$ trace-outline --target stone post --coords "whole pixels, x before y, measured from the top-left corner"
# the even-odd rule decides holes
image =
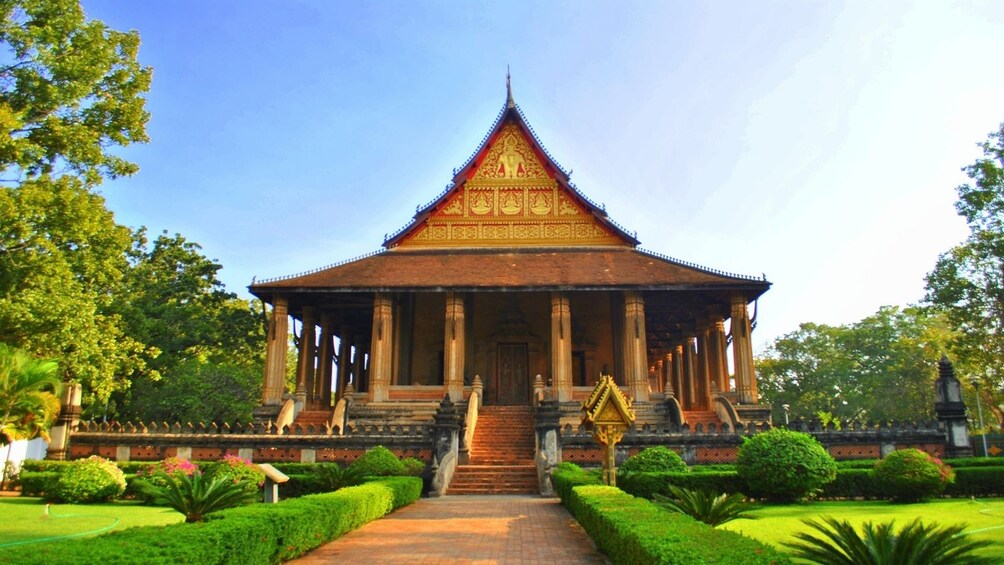
[[[445,494],[448,488],[458,461],[459,443],[459,436],[462,419],[450,397],[446,395],[437,410],[433,428],[433,447],[432,480],[429,495],[437,497]]]
[[[686,399],[686,389],[684,385],[684,348],[682,343],[675,345],[672,357],[673,367],[673,374],[675,395],[682,408]]]
[[[733,341],[733,355],[739,404],[757,404],[758,398],[753,361],[750,320],[748,314],[746,297],[739,295],[733,296],[731,322]]]
[[[551,292],[551,370],[552,384],[555,396],[558,401],[564,402],[572,399],[572,338],[571,317],[568,297],[564,292]]]
[[[446,297],[444,348],[444,392],[451,398],[462,399],[463,391],[463,381],[465,365],[465,327],[465,307],[463,295],[449,291]]]
[[[393,308],[391,295],[377,292],[374,299],[372,336],[370,347],[369,372],[369,392],[370,400],[376,402],[386,401],[389,396],[389,387],[392,375],[393,343]]]
[[[537,467],[539,489],[542,496],[554,496],[554,491],[551,479],[551,473],[562,460],[560,432],[560,413],[557,400],[545,400],[538,405],[535,410],[536,454],[535,458]]]
[[[675,396],[677,393],[674,382],[673,367],[673,353],[665,353],[663,364],[665,368],[665,381],[664,390],[667,397]]]
[[[944,424],[946,438],[945,457],[971,457],[973,453],[968,432],[967,410],[962,397],[960,381],[954,376],[954,369],[947,356],[943,356],[939,362],[939,377],[935,384],[936,399],[935,410],[937,419]]]
[[[711,398],[710,388],[711,378],[710,329],[707,324],[698,322],[698,333],[696,338],[698,355],[697,360],[697,385],[700,409],[709,411]]]
[[[625,380],[629,393],[633,397],[635,402],[645,402],[649,401],[648,381],[647,342],[644,307],[644,299],[641,293],[636,291],[626,291],[624,295],[624,318],[625,322],[624,339],[625,343],[624,354],[626,370]]]
[[[266,340],[266,354],[262,403],[263,407],[274,407],[274,415],[278,413],[285,387],[286,359],[289,345],[288,304],[286,297],[276,295],[273,299],[273,305],[268,324]]]
[[[696,348],[694,339],[688,337],[684,345],[683,362],[684,370],[684,385],[685,399],[684,408],[687,410],[693,410],[697,408],[699,401],[697,394],[695,364]]]
[[[338,355],[336,392],[337,398],[340,399],[344,396],[346,388],[349,382],[349,376],[351,373],[351,343],[352,339],[350,326],[344,325],[340,329]]]
[[[80,384],[74,383],[65,383],[61,399],[61,410],[56,422],[50,429],[50,440],[45,459],[54,460],[63,460],[67,458],[71,437],[78,424],[81,411],[81,404],[82,388]]]

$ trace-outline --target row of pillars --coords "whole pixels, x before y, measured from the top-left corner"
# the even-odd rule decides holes
[[[304,306],[302,312],[302,326],[297,363],[295,393],[298,399],[315,408],[327,408],[332,406],[333,401],[343,396],[350,382],[363,389],[365,385],[367,351],[364,343],[354,343],[351,326],[340,327],[337,361],[337,373],[333,369],[335,338],[334,325],[330,316],[325,314],[318,317],[313,307]],[[286,357],[288,346],[288,303],[286,297],[276,296],[274,300],[266,337],[266,354],[263,405],[280,405],[285,391]]]
[[[723,317],[698,327],[698,336],[688,338],[656,360],[655,370],[659,387],[681,399],[685,409],[709,409],[714,387],[723,392],[730,389]],[[393,372],[394,336],[394,316],[392,295],[378,292],[374,298],[372,333],[369,343],[368,366],[363,368],[364,351],[355,347],[354,363],[339,362],[336,389],[341,395],[350,379],[349,368],[357,379],[365,373],[370,401],[387,401]],[[305,306],[302,313],[303,326],[297,376],[297,393],[328,406],[331,401],[331,355],[334,334],[330,317],[323,315],[318,320],[312,308]],[[650,393],[644,298],[638,291],[625,291],[624,298],[622,337],[624,384],[635,401],[648,402]],[[555,400],[562,402],[572,400],[572,328],[569,298],[565,292],[551,292],[551,376]],[[462,399],[465,362],[465,302],[462,294],[450,291],[446,295],[444,342],[444,393],[457,400]],[[285,298],[276,296],[269,325],[263,404],[279,405],[283,391],[288,323],[288,304]],[[740,404],[754,404],[757,398],[747,304],[743,295],[733,298],[731,314],[736,385]],[[351,328],[342,327],[338,360],[348,360],[350,355]]]

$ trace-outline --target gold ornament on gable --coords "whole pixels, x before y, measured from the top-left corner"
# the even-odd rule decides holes
[[[478,179],[519,179],[548,178],[547,173],[517,125],[506,125],[487,153],[473,178]]]

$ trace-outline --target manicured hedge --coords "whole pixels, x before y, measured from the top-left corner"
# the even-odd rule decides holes
[[[967,457],[966,458],[944,459],[942,460],[954,468],[952,469],[975,467],[993,467],[1004,466],[1004,457]]]
[[[671,485],[692,490],[703,490],[716,493],[739,493],[744,492],[745,486],[736,471],[708,471],[706,472],[667,473],[626,473],[617,477],[617,485],[627,493],[646,499],[651,499],[654,493],[669,495],[667,486]]]
[[[603,552],[616,564],[694,564],[766,564],[791,563],[785,555],[767,545],[727,530],[716,529],[685,515],[666,511],[646,500],[634,497],[614,487],[585,485],[572,488],[567,507]]]
[[[869,468],[844,468],[838,469],[836,479],[823,487],[819,497],[827,499],[855,499],[859,498],[870,499],[879,499],[884,498],[878,485],[873,478],[870,466]]]
[[[602,484],[600,475],[595,470],[591,471],[582,470],[577,464],[566,462],[558,465],[556,469],[552,472],[552,484],[556,494],[564,505],[568,505],[573,487],[581,485],[598,485]]]
[[[60,473],[56,471],[37,471],[22,469],[18,475],[17,484],[20,484],[22,496],[43,497],[46,492],[50,491],[55,484],[59,480]]]
[[[297,557],[364,524],[418,499],[421,491],[421,480],[413,477],[392,477],[333,492],[286,500],[276,504],[255,504],[214,513],[206,523],[134,528],[91,539],[7,548],[1,558],[4,562],[53,565],[100,562],[104,565],[123,563],[166,564],[180,563],[231,563],[245,565],[272,563]]]
[[[975,496],[979,497],[1004,496],[1004,467],[996,466],[975,467],[969,467],[953,468],[955,472],[955,482],[946,487],[944,494],[954,497],[968,497]]]

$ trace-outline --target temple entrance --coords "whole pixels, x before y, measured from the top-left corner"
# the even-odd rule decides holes
[[[529,401],[528,343],[498,343],[497,348],[497,362],[495,396],[495,405],[526,405]]]

